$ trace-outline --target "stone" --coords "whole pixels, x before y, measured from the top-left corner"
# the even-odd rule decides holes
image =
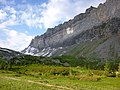
[[[51,48],[56,48],[63,47],[63,48],[71,46],[75,44],[78,44],[83,42],[90,41],[92,42],[94,39],[98,39],[103,37],[107,37],[116,33],[120,30],[119,28],[120,8],[120,1],[118,0],[106,0],[106,2],[102,4],[101,4],[96,8],[91,6],[91,7],[87,9],[85,13],[82,13],[76,16],[72,19],[59,25],[54,27],[55,28],[48,28],[47,32],[46,32],[42,35],[41,36],[37,36],[33,39],[28,47],[34,48],[38,50],[38,52],[33,53],[36,54],[42,51],[42,50],[50,47]],[[22,51],[25,53],[27,53],[26,52],[28,48],[27,48]],[[99,25],[99,29],[98,27]],[[31,53],[30,51],[29,53]]]

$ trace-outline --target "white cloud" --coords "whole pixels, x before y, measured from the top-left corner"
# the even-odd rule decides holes
[[[7,14],[7,13],[2,10],[0,10],[0,20],[4,20],[6,18]]]
[[[0,39],[0,47],[3,47],[15,50],[19,51],[22,50],[28,46],[30,42],[33,37],[34,36],[30,36],[24,33],[18,32],[14,30],[11,30],[6,29],[2,30],[5,35],[7,36],[5,40]]]
[[[44,28],[46,29],[51,27],[51,28],[63,22],[73,18],[76,15],[82,12],[85,12],[85,8],[86,9],[91,6],[91,5],[96,6],[101,2],[105,2],[105,0],[88,0],[90,1],[86,0],[48,0],[47,4],[46,2],[41,5],[31,5],[26,3],[25,5],[23,4],[24,5],[19,5],[15,6],[18,8],[19,6],[19,10],[17,12],[13,7],[7,6],[6,6],[4,10],[8,11],[14,15],[18,14],[18,16],[16,17],[19,23],[25,24],[31,28],[31,27],[40,28]],[[23,2],[26,2],[26,0],[23,0]]]
[[[31,27],[38,28],[43,28],[41,29],[45,28],[46,29],[52,27],[70,19],[71,19],[76,15],[82,12],[85,12],[85,9],[89,8],[91,5],[96,6],[101,2],[105,2],[105,0],[88,0],[90,1],[86,0],[48,0],[48,2],[46,2],[41,5],[34,5],[26,4],[16,6],[19,7],[19,16],[18,16],[20,21],[18,22],[23,23],[25,24],[31,28]],[[26,3],[26,0],[25,1]]]
[[[7,6],[3,9],[6,11],[9,11],[9,13],[14,14],[17,12],[13,7]]]
[[[0,47],[4,47],[9,48],[15,50],[22,50],[26,47],[27,47],[33,37],[33,36],[28,35],[27,31],[26,33],[17,32],[17,30],[9,30],[9,26],[14,26],[18,24],[26,25],[31,28],[38,28],[42,29],[44,28],[46,29],[52,27],[52,28],[56,25],[57,25],[62,22],[66,21],[72,18],[76,15],[82,12],[85,12],[85,8],[86,9],[91,6],[91,5],[96,6],[101,2],[105,2],[105,0],[48,0],[48,2],[41,5],[32,5],[26,4],[26,1],[28,0],[23,0],[23,3],[25,4],[16,5],[15,7],[10,5],[10,6],[7,4],[15,4],[15,1],[13,0],[0,0],[0,4],[4,4],[6,5],[4,8],[0,9],[0,28],[1,32],[6,35],[6,39],[0,39]],[[11,1],[13,2],[10,2]]]
[[[24,24],[25,24],[31,28],[31,27],[40,28],[44,28],[46,29],[52,27],[70,19],[71,19],[76,15],[82,12],[85,12],[85,8],[86,9],[91,6],[91,5],[96,6],[101,2],[105,2],[105,0],[48,0],[48,2],[46,2],[41,5],[32,5],[25,3],[27,2],[26,0],[22,0],[23,4],[24,2],[25,4],[16,5],[17,10],[16,12],[15,7],[9,6],[9,5],[4,8],[4,12],[2,9],[0,12],[0,19],[3,18],[5,18],[7,14],[6,12],[7,12],[11,13],[9,17],[13,17],[8,19],[13,19],[15,20],[9,20],[11,21],[15,21],[16,18],[17,19],[16,23],[17,22]],[[0,3],[8,4],[10,0],[4,0],[0,0]],[[0,27],[5,27],[5,23],[9,21],[8,20],[4,22],[4,24],[2,23],[3,26],[0,25]],[[15,0],[11,0],[12,1],[11,3],[15,4]]]
[[[18,22],[16,14],[17,11],[13,8],[9,6],[5,7],[5,8],[0,10],[0,22],[1,20],[0,25],[0,29],[4,29],[10,26],[13,26],[17,24]]]
[[[58,24],[64,21],[68,20],[72,18],[76,15],[82,12],[85,12],[85,8],[86,9],[91,6],[91,5],[96,6],[101,2],[103,2],[106,0],[98,0],[100,1],[96,0],[88,0],[90,1],[86,0],[49,0],[49,2],[47,3],[45,3],[42,5],[44,8],[42,12],[42,17],[43,15],[42,20],[42,22],[45,28],[48,28],[53,27]]]
[[[15,20],[11,19],[9,20],[8,20],[2,23],[0,23],[0,29],[4,29],[8,27],[8,26],[12,26],[16,25],[17,22]],[[14,16],[13,18],[15,18]]]
[[[38,28],[42,28],[41,23],[41,18],[40,14],[41,12],[41,8],[40,7],[42,6],[38,5],[38,6],[27,5],[27,6],[26,10],[22,11],[19,12],[21,12],[20,19],[21,21],[20,22],[25,24],[31,28],[32,27]]]

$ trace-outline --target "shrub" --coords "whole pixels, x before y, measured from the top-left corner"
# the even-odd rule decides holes
[[[79,75],[81,76],[77,76],[71,77],[73,76],[69,77],[74,80],[77,79],[77,80],[90,81],[97,81],[101,80],[101,77],[95,76],[91,76],[83,75]]]
[[[92,70],[93,74],[99,76],[105,75],[104,74],[104,72],[99,70]]]
[[[104,72],[105,76],[109,76],[110,68],[110,66],[107,60],[104,67]]]
[[[8,65],[6,61],[0,58],[0,69],[2,69],[3,70],[8,68]]]

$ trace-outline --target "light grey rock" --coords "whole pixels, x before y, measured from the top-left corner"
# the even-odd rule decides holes
[[[30,48],[29,53],[37,54],[38,53],[42,52],[43,49],[46,49],[50,47],[51,49],[51,53],[53,48],[58,49],[56,48],[62,47],[64,48],[72,45],[88,41],[93,41],[94,39],[98,39],[102,37],[105,37],[112,34],[117,31],[118,31],[118,23],[112,23],[111,27],[109,28],[108,29],[106,25],[106,29],[104,31],[104,26],[103,24],[107,22],[113,18],[120,18],[120,1],[118,0],[105,0],[107,1],[103,4],[101,4],[96,8],[91,6],[91,7],[87,9],[85,13],[82,13],[74,17],[73,19],[66,22],[64,22],[64,23],[54,27],[55,28],[48,28],[47,32],[40,36],[36,36],[31,42],[29,46],[29,47],[34,48],[35,48],[36,51],[32,52]],[[98,29],[94,28],[101,25],[103,25],[103,29],[102,26],[100,29],[96,28]],[[27,52],[29,48],[26,48],[26,49],[22,51],[25,53]],[[47,52],[49,56],[53,55],[49,52],[49,53]],[[116,20],[115,22],[117,22]],[[48,51],[50,51],[49,49]]]

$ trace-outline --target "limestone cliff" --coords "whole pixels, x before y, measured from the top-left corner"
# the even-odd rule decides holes
[[[73,45],[80,44],[86,42],[92,41],[94,40],[98,40],[102,37],[110,36],[107,34],[111,34],[112,35],[114,33],[107,33],[109,32],[116,31],[117,26],[112,24],[113,26],[110,27],[104,26],[106,22],[108,22],[114,18],[115,19],[116,17],[118,21],[120,17],[120,0],[105,0],[107,1],[103,4],[101,4],[96,8],[91,6],[91,7],[87,9],[85,13],[82,13],[74,17],[73,19],[66,22],[64,22],[64,23],[54,27],[55,28],[49,28],[47,31],[47,32],[40,36],[36,36],[31,42],[29,46],[24,50],[23,51],[23,52],[28,54],[30,53],[34,55],[51,56],[52,54],[53,56],[56,51],[64,50],[62,51],[65,51],[56,55],[62,55],[67,52],[65,49]],[[93,29],[98,26],[102,26],[102,28],[100,29]],[[103,28],[106,27],[105,31]],[[111,29],[114,28],[113,30]],[[118,32],[118,29],[117,30]]]

